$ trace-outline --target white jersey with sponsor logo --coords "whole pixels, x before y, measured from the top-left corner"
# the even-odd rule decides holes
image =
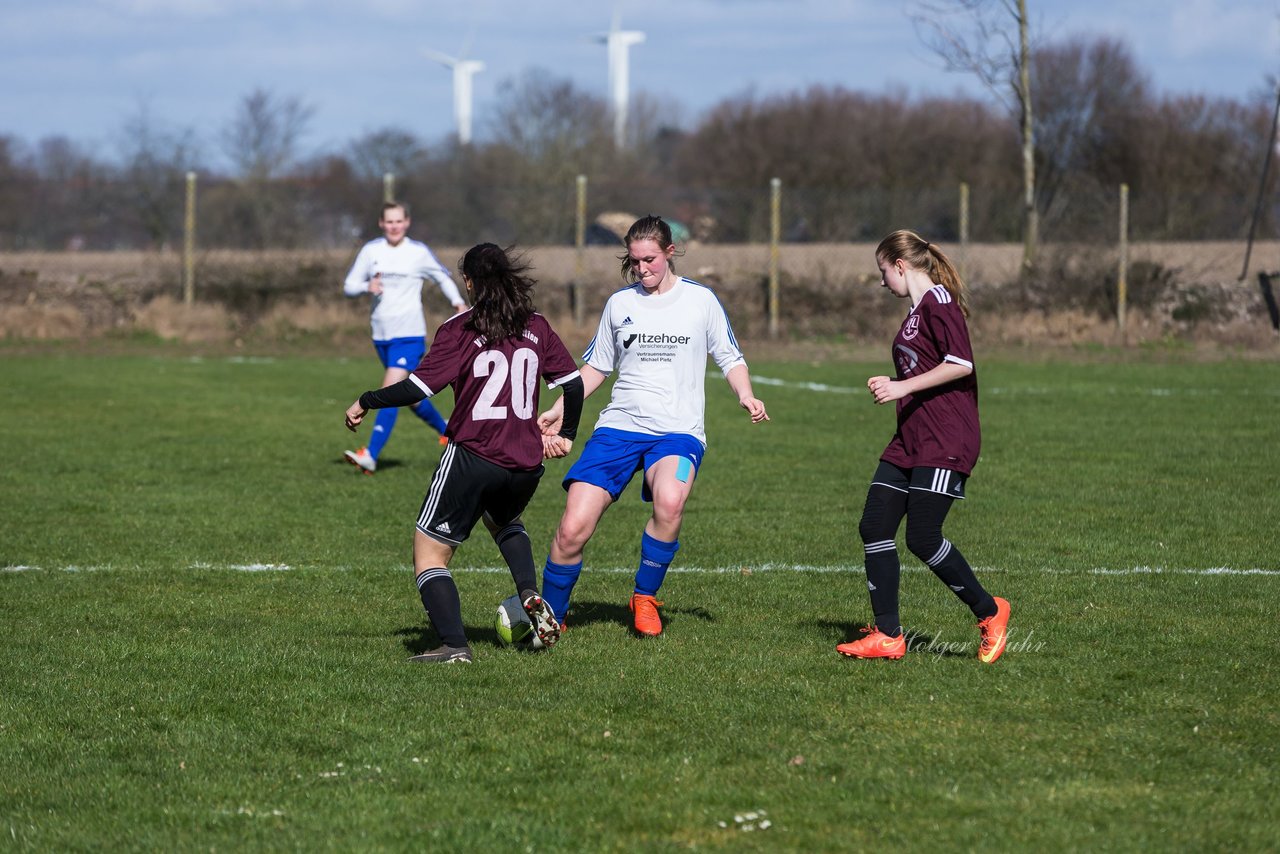
[[[463,302],[457,286],[448,273],[425,244],[407,237],[394,247],[382,236],[365,244],[358,254],[344,282],[344,292],[349,298],[368,293],[369,281],[380,273],[384,293],[371,299],[371,324],[373,341],[383,341],[408,337],[425,337],[427,333],[422,304],[422,286],[424,278],[433,278],[452,307]]]
[[[594,425],[654,435],[677,433],[690,434],[706,445],[704,420],[705,406],[704,385],[708,354],[724,374],[745,362],[722,304],[709,288],[682,276],[666,294],[650,295],[638,284],[617,291],[607,300],[596,334],[584,355],[584,363],[606,374],[618,371],[611,398]]]

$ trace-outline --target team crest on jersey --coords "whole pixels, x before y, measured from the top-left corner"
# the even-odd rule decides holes
[[[900,344],[895,347],[896,359],[900,372],[904,376],[910,374],[916,368],[919,363],[919,354],[911,348]]]
[[[907,319],[902,331],[904,340],[911,340],[919,333],[919,316],[915,314],[911,314]]]

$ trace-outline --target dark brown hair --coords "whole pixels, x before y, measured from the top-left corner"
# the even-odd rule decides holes
[[[509,252],[491,243],[482,243],[471,248],[460,261],[459,270],[471,284],[472,308],[465,325],[490,341],[501,341],[522,335],[535,308],[532,299],[532,290],[537,282],[526,275],[531,268],[522,257],[510,258]]]

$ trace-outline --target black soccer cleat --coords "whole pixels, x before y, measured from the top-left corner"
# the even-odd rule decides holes
[[[472,652],[469,646],[458,647],[443,646],[411,657],[407,661],[418,663],[442,663],[447,664],[460,663],[473,664]]]

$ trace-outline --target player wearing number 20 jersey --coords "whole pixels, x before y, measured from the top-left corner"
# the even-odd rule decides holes
[[[430,351],[408,379],[429,397],[450,386],[454,392],[454,407],[446,433],[450,441],[503,468],[523,470],[537,469],[543,460],[543,447],[537,422],[540,379],[545,379],[551,389],[580,375],[575,361],[544,316],[532,313],[521,338],[490,342],[466,327],[470,309],[444,323],[438,330]]]
[[[563,456],[570,451],[582,409],[583,383],[575,361],[546,319],[534,310],[529,267],[494,244],[483,243],[466,252],[459,269],[475,304],[439,327],[433,347],[412,373],[400,382],[363,393],[346,412],[347,429],[356,429],[369,410],[412,404],[451,387],[455,399],[445,447],[416,520],[414,571],[420,598],[444,645],[411,658],[420,662],[471,662],[472,654],[463,625],[458,591],[448,566],[457,546],[467,539],[477,521],[483,519],[511,571],[518,595],[543,645],[551,646],[560,635],[554,614],[539,595],[530,542],[520,516],[534,494],[543,471],[543,456]],[[539,384],[544,379],[551,388],[562,387],[563,422],[556,436],[544,436],[538,421]]]

